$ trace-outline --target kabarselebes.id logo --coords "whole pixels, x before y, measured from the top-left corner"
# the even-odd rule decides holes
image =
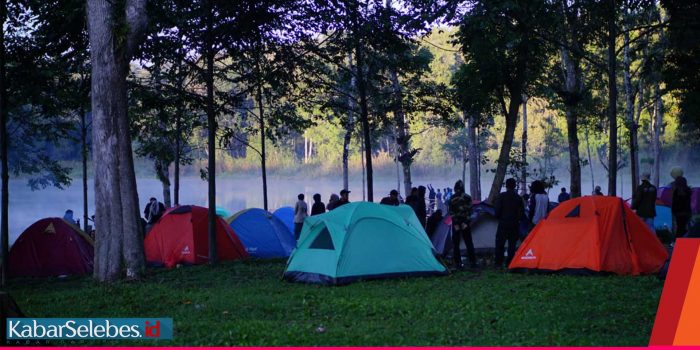
[[[139,339],[172,339],[173,331],[173,323],[171,318],[75,318],[71,319],[63,318],[8,318],[6,328],[7,340],[80,340]]]

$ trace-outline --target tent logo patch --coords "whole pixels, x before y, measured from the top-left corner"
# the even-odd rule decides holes
[[[521,257],[521,260],[532,260],[536,259],[536,256],[535,256],[533,251],[532,248],[530,248],[525,255]]]
[[[181,255],[189,255],[191,252],[189,246],[185,246],[181,252]]]

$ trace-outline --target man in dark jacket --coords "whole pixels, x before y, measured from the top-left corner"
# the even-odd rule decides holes
[[[418,186],[418,198],[416,204],[415,210],[419,220],[424,228],[426,227],[427,214],[426,197],[426,186]]]
[[[642,176],[642,183],[638,187],[634,194],[633,198],[632,209],[634,209],[639,217],[642,218],[652,231],[653,232],[655,231],[654,224],[654,219],[656,215],[657,188],[650,183],[650,174],[645,172]]]
[[[162,203],[158,202],[156,198],[151,197],[148,204],[146,206],[144,212],[144,217],[146,218],[147,224],[152,225],[156,223],[164,213],[166,208]]]
[[[449,213],[452,218],[452,232],[453,254],[454,263],[456,268],[462,269],[463,267],[461,260],[460,241],[464,239],[467,250],[467,254],[472,268],[477,267],[474,246],[472,239],[470,223],[472,211],[472,198],[465,193],[464,185],[461,180],[458,180],[454,188],[454,193],[449,202]]]
[[[506,263],[507,267],[515,254],[517,241],[519,237],[519,220],[524,217],[524,211],[525,205],[523,199],[516,193],[516,180],[510,177],[506,182],[506,192],[500,193],[495,202],[495,214],[499,222],[496,235],[495,250],[495,264],[497,268],[503,267],[504,255],[504,247],[507,240],[508,244],[508,257]]]
[[[396,190],[391,190],[389,196],[381,199],[380,204],[396,206],[400,206],[400,202],[398,196],[398,191]]]

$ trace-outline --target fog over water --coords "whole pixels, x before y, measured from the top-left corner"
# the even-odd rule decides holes
[[[14,179],[10,181],[10,243],[14,242],[21,232],[34,222],[44,217],[62,217],[66,209],[73,209],[75,218],[80,218],[82,224],[82,187],[80,179],[74,179],[73,184],[64,190],[54,188],[32,191],[27,185],[26,180]],[[338,193],[342,187],[342,177],[300,178],[285,178],[272,176],[268,178],[268,193],[269,207],[271,211],[283,206],[293,206],[299,193],[305,193],[308,202],[312,201],[311,196],[319,192],[326,203],[331,193]],[[217,192],[216,205],[234,213],[242,209],[263,206],[261,178],[254,176],[237,175],[233,177],[225,177],[217,178]],[[181,178],[180,203],[207,206],[207,182],[195,177]],[[150,197],[155,197],[162,201],[162,187],[159,181],[153,178],[141,178],[137,180],[141,212]],[[375,176],[374,188],[376,203],[392,189],[397,188],[396,176]],[[413,186],[431,184],[436,188],[452,187],[458,176],[434,177],[418,177],[413,178]],[[363,199],[361,176],[354,176],[350,182],[350,201],[359,201]],[[628,172],[623,172],[624,183],[618,182],[618,194],[627,199],[631,196]],[[551,200],[556,201],[560,187],[568,187],[568,176],[559,176],[560,184],[549,192]],[[482,196],[487,197],[491,185],[492,173],[482,175]],[[93,182],[89,179],[89,214],[94,214]],[[592,189],[591,176],[583,177],[583,194],[590,194]],[[607,192],[607,180],[603,174],[598,174],[595,181]],[[698,178],[686,172],[690,185],[699,186]],[[662,185],[671,181],[670,176],[662,177]]]

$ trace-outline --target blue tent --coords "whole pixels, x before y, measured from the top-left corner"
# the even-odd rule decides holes
[[[272,214],[262,209],[254,208],[250,209],[246,209],[235,214],[228,220],[230,225],[241,241],[249,255],[253,257],[266,258],[271,258],[288,257],[297,244],[294,237],[285,224]]]
[[[673,221],[671,209],[670,207],[663,205],[656,205],[656,216],[654,219],[654,226],[656,230],[666,230],[671,231],[673,226]]]
[[[290,232],[294,233],[294,207],[282,207],[274,211],[273,215],[280,219],[288,228]]]

